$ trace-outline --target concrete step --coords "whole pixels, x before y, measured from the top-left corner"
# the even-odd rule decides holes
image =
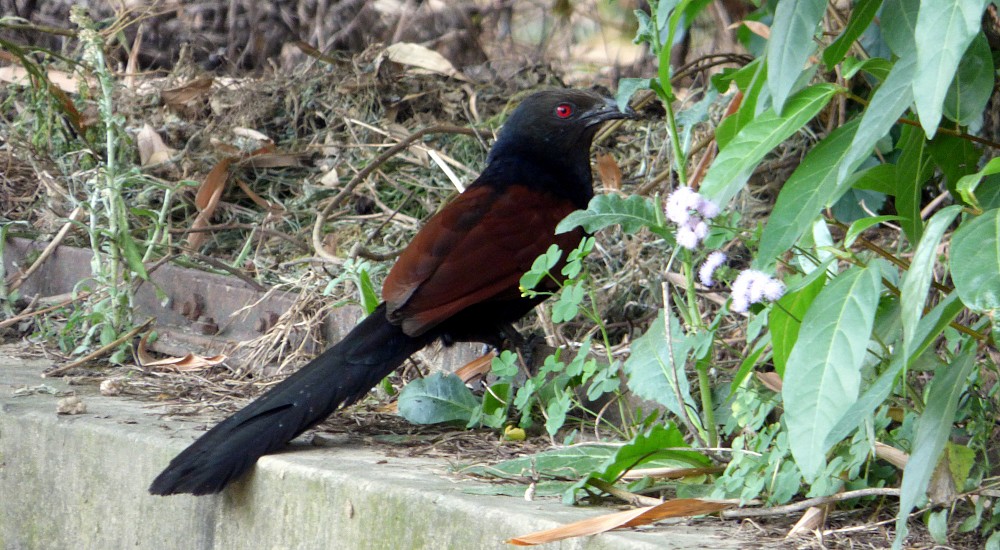
[[[153,477],[198,434],[194,423],[160,419],[164,407],[124,397],[103,397],[94,386],[69,386],[65,380],[39,378],[48,361],[20,358],[16,345],[0,346],[0,549],[94,548],[217,549],[450,549],[511,548],[503,542],[511,537],[558,526],[609,511],[565,506],[554,499],[529,502],[519,498],[465,494],[461,488],[478,483],[449,473],[449,464],[443,460],[390,457],[357,443],[329,448],[306,447],[262,458],[252,474],[215,497],[153,497],[145,491]],[[680,522],[638,531],[617,532],[549,544],[546,548],[629,549],[739,548],[733,529]],[[15,389],[43,384],[61,391],[76,391],[88,408],[83,415],[56,415],[58,396],[41,393],[14,397]]]

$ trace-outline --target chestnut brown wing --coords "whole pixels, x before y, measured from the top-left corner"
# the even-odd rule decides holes
[[[488,184],[471,188],[430,219],[401,255],[383,284],[383,295],[390,320],[401,325],[407,335],[418,336],[470,306],[495,299],[517,297],[519,279],[531,266],[534,260],[556,242],[565,249],[576,246],[580,236],[574,234],[554,235],[556,224],[576,208],[570,201],[520,185],[513,185],[499,191]]]

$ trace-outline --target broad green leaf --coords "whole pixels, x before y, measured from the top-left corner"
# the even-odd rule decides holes
[[[864,169],[856,173],[847,183],[851,187],[856,189],[874,191],[889,195],[893,194],[895,190],[895,183],[897,179],[896,168],[896,164],[877,164],[869,168]]]
[[[957,184],[962,178],[976,172],[979,161],[983,155],[982,151],[970,140],[946,134],[940,134],[930,142],[928,150],[934,162],[944,175],[949,191],[953,196],[958,195]]]
[[[847,185],[849,177],[872,152],[877,142],[887,134],[913,102],[912,81],[916,68],[916,59],[913,54],[898,60],[893,67],[885,81],[874,93],[868,106],[865,110],[849,151],[839,168],[837,181],[839,186]]]
[[[900,216],[888,215],[877,216],[860,219],[852,223],[845,234],[844,241],[845,248],[851,247],[857,238],[862,233],[867,229],[875,225],[885,222],[899,220]]]
[[[783,115],[778,115],[770,108],[744,127],[720,153],[707,172],[700,191],[705,197],[724,208],[743,186],[755,168],[768,152],[797,131],[827,105],[839,88],[829,84],[818,84],[800,91],[787,101]]]
[[[633,78],[621,78],[618,83],[618,90],[616,96],[617,107],[621,111],[625,111],[628,106],[630,100],[635,93],[641,90],[650,89],[651,79]]]
[[[795,291],[787,292],[768,313],[768,323],[772,340],[773,358],[775,369],[779,376],[784,376],[788,358],[798,337],[802,319],[808,310],[813,301],[825,285],[826,281],[825,277],[815,277],[811,283]]]
[[[927,142],[922,133],[912,126],[906,126],[902,130],[898,146],[901,152],[897,165],[894,195],[894,203],[897,213],[902,217],[900,224],[911,243],[918,243],[923,230],[923,222],[920,216],[923,186],[932,175],[934,166],[927,150]]]
[[[641,398],[656,402],[664,406],[677,417],[685,414],[684,408],[696,410],[691,394],[685,368],[692,343],[685,335],[676,317],[670,314],[670,339],[667,338],[664,311],[661,309],[656,319],[645,333],[633,342],[630,357],[624,362],[624,371],[628,377],[630,390]],[[671,363],[671,349],[673,359]]]
[[[853,5],[849,22],[840,36],[823,51],[822,58],[827,70],[833,70],[834,66],[843,60],[852,45],[870,25],[882,4],[882,0],[859,0]]]
[[[923,315],[924,305],[927,301],[927,294],[933,279],[937,259],[937,248],[945,232],[962,209],[960,205],[951,205],[937,212],[929,221],[912,259],[901,286],[901,319],[903,330],[903,351],[904,361],[908,361],[916,346],[914,339],[918,323]]]
[[[417,424],[429,424],[456,421],[467,422],[480,407],[480,403],[460,379],[453,374],[443,375],[438,372],[427,377],[415,380],[406,385],[400,393],[398,404],[399,413],[408,421]]]
[[[754,120],[758,113],[757,108],[758,102],[765,88],[767,80],[766,76],[767,64],[756,61],[748,65],[742,70],[747,71],[753,69],[749,83],[745,86],[738,86],[743,93],[740,106],[736,113],[727,117],[721,122],[716,130],[716,142],[720,150],[724,150],[733,139],[748,124]]]
[[[862,60],[852,57],[847,57],[842,64],[842,71],[844,79],[850,79],[859,71],[864,71],[871,75],[879,81],[884,82],[892,68],[893,63],[886,59],[882,58],[871,58]]]
[[[741,362],[740,366],[730,383],[729,393],[730,397],[739,387],[750,373],[755,365],[766,360],[771,354],[769,345],[771,340],[771,333],[767,332],[758,340],[753,349]],[[767,354],[763,353],[768,350]]]
[[[975,194],[976,189],[985,177],[1000,173],[1000,158],[993,158],[979,172],[961,177],[955,185],[956,190],[964,202],[973,205],[978,206],[979,202]]]
[[[967,307],[976,311],[987,312],[1000,309],[1000,209],[993,209],[963,223],[956,232],[952,240],[950,263],[950,268],[956,291]]]
[[[131,271],[140,278],[147,281],[149,280],[149,276],[142,261],[141,255],[135,242],[130,233],[123,230],[118,236],[118,241],[122,252]]]
[[[775,264],[776,258],[792,247],[819,214],[821,209],[836,201],[838,167],[848,152],[858,126],[858,120],[853,120],[833,132],[813,147],[782,187],[774,207],[761,236],[759,250],[753,262],[755,268],[767,271]]]
[[[912,55],[914,51],[914,37],[921,0],[884,0],[882,12],[879,18],[883,37],[890,49],[897,57],[902,58]]]
[[[909,360],[909,364],[903,362],[903,353],[894,353],[887,369],[881,373],[875,381],[867,387],[861,396],[843,415],[828,435],[825,442],[826,448],[831,448],[844,439],[865,419],[870,417],[878,407],[890,396],[898,376],[905,367],[909,368],[920,355],[931,346],[945,328],[964,308],[956,293],[948,296],[919,321],[915,339],[918,343]]]
[[[910,512],[926,492],[928,485],[951,431],[960,397],[967,390],[967,379],[975,364],[974,359],[976,347],[974,341],[951,363],[944,363],[938,368],[927,394],[926,407],[918,420],[910,457],[904,470],[896,525],[897,535],[892,548],[900,548],[908,533],[907,522]]]
[[[854,267],[835,278],[820,292],[803,319],[798,339],[790,354],[783,382],[782,396],[787,414],[783,417],[787,423],[792,454],[805,479],[811,482],[824,468],[826,457],[825,441],[828,434],[847,409],[857,400],[861,381],[860,368],[868,346],[881,286],[880,268],[874,264],[864,268]]]
[[[588,480],[594,478],[613,483],[625,472],[640,465],[647,466],[652,459],[671,459],[677,467],[703,466],[711,463],[705,456],[693,451],[679,451],[674,449],[688,447],[683,435],[674,424],[663,425],[656,425],[645,434],[639,434],[630,442],[622,446],[600,466],[568,490],[564,496],[563,503],[572,504],[575,500],[577,491],[586,485]]]
[[[591,233],[612,225],[621,225],[623,231],[627,233],[633,233],[644,227],[655,227],[661,225],[656,206],[652,200],[638,195],[634,195],[624,198],[616,194],[602,194],[594,197],[589,204],[587,210],[579,210],[570,214],[557,225],[556,233],[565,233],[579,226]]]
[[[544,479],[570,479],[577,480],[597,469],[616,453],[617,446],[592,444],[560,448],[514,459],[487,466],[476,465],[462,469],[463,473],[507,479],[522,480],[535,474]]]
[[[814,40],[819,22],[822,18],[827,4],[826,0],[783,0],[777,3],[766,53],[768,61],[768,84],[772,98],[772,104],[776,112],[782,113],[785,102],[802,72],[804,65],[816,46]]]
[[[964,54],[944,101],[944,116],[962,126],[968,126],[980,120],[993,90],[995,72],[991,51],[987,40],[982,33],[978,33]]]
[[[914,36],[916,48],[917,69],[913,84],[913,92],[917,111],[921,125],[928,138],[932,138],[935,134],[942,115],[943,105],[950,86],[963,55],[979,31],[981,18],[988,0],[921,0]]]

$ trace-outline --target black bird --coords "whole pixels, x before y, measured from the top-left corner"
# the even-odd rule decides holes
[[[152,483],[149,492],[156,495],[217,493],[252,467],[259,457],[275,451],[343,406],[353,404],[415,352],[439,339],[445,343],[478,342],[499,346],[506,337],[515,337],[510,326],[544,298],[522,298],[518,284],[520,278],[553,242],[566,251],[578,245],[584,234],[581,229],[556,236],[554,227],[569,213],[586,207],[593,194],[589,156],[593,137],[603,121],[632,117],[620,111],[613,100],[590,91],[567,89],[540,91],[526,98],[511,114],[489,154],[484,172],[468,189],[431,218],[402,253],[383,284],[383,303],[339,342],[252,403],[215,426],[178,455]]]

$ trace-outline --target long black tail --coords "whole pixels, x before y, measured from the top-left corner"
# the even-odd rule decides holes
[[[259,398],[208,431],[171,461],[167,468],[152,482],[149,492],[156,495],[187,493],[200,495],[220,492],[227,484],[239,477],[252,467],[259,457],[277,450],[304,431],[332,414],[339,406],[350,404],[357,400],[410,356],[428,343],[428,337],[410,338],[398,327],[388,323],[383,303],[372,314],[353,329],[345,338]]]

